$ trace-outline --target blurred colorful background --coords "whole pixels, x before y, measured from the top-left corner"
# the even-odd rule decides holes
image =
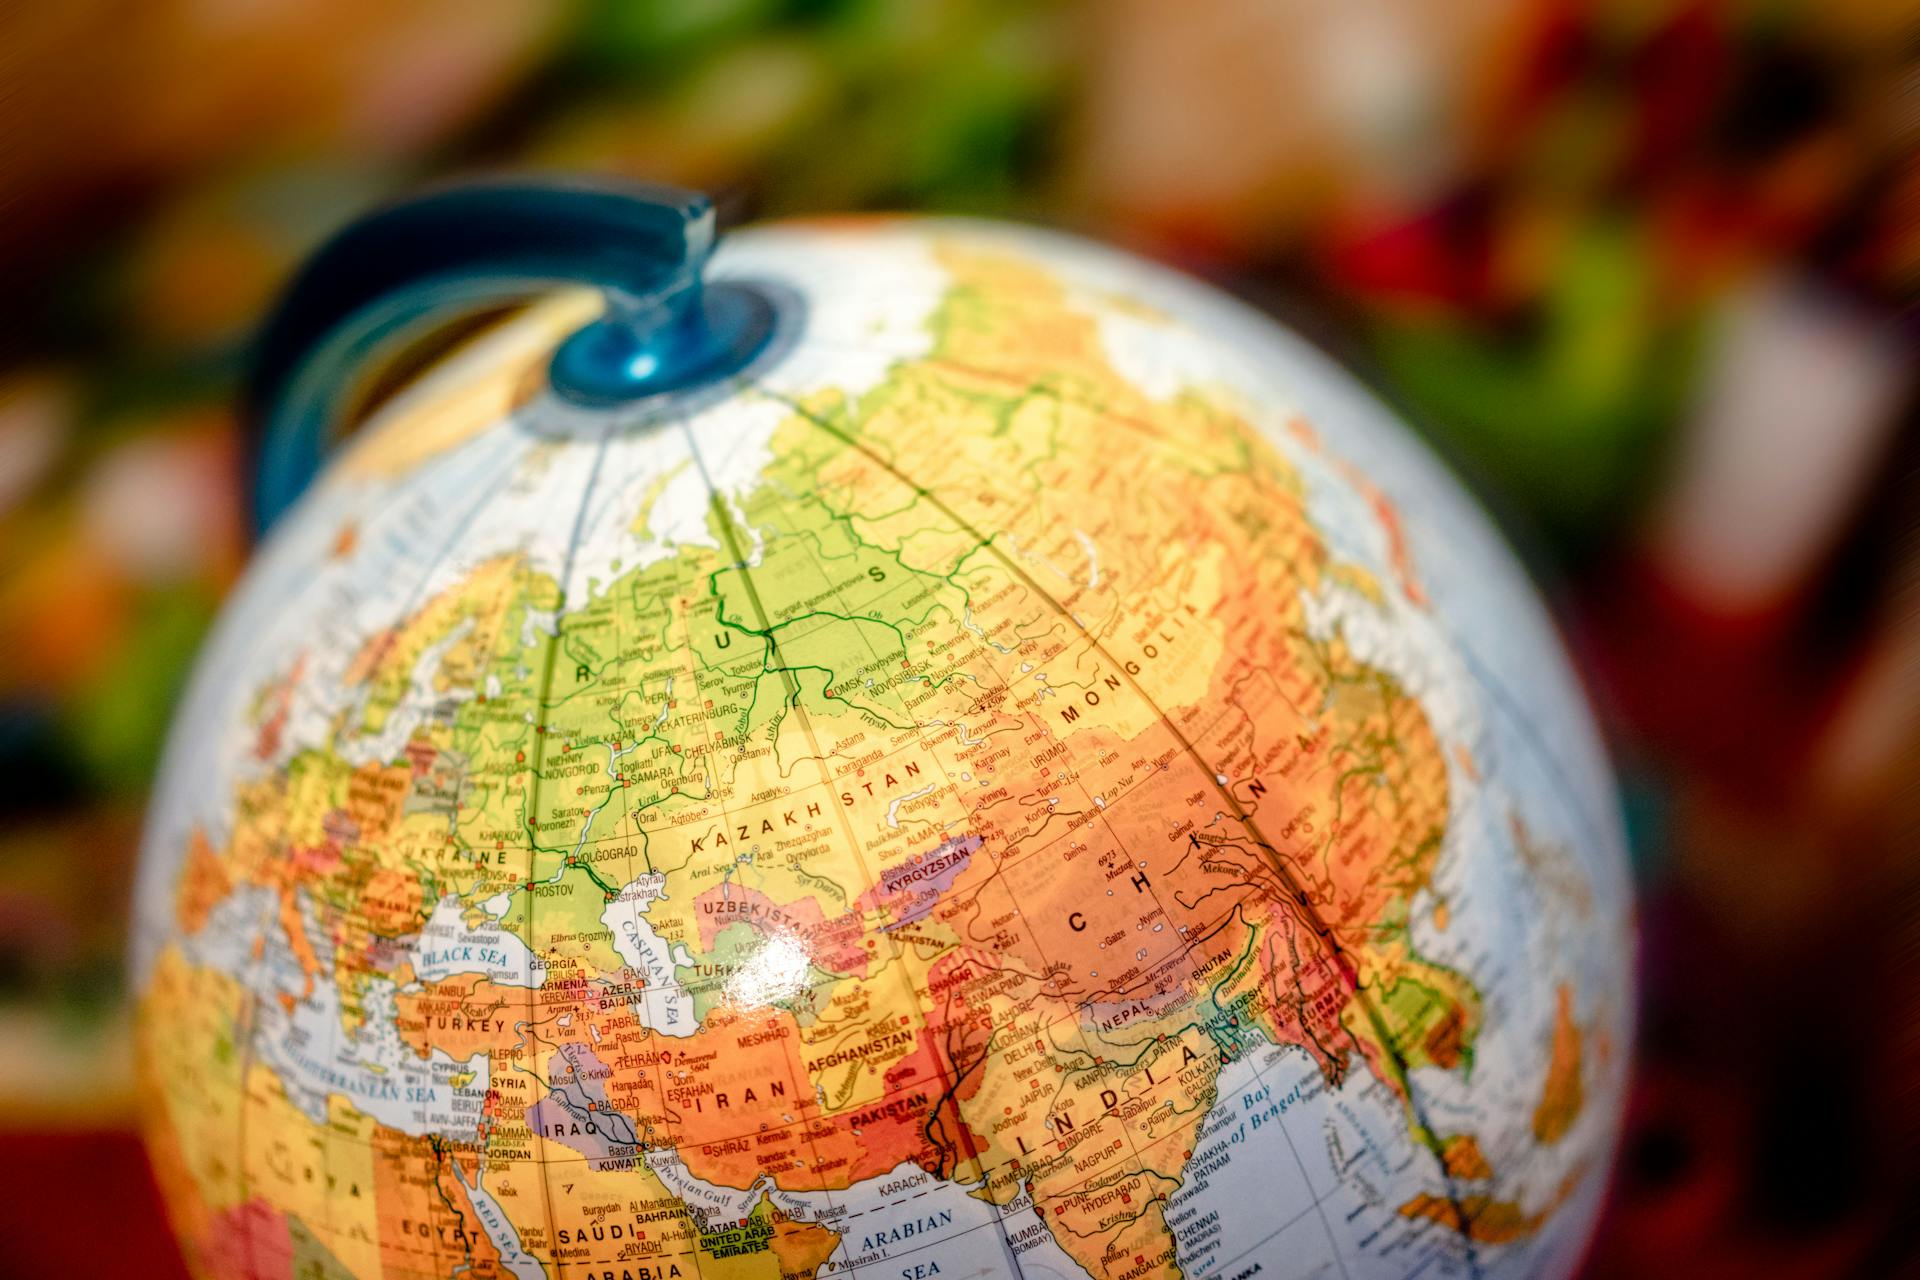
[[[1149,0],[678,0],[673,4],[496,0],[103,0],[0,6],[0,838],[0,1275],[179,1275],[134,1134],[119,966],[144,789],[188,661],[248,551],[243,443],[232,403],[250,329],[301,256],[353,215],[428,178],[503,167],[616,173],[710,190],[724,221],[871,208],[967,211],[1053,223],[1123,243],[1211,278],[1298,327],[1356,369],[1447,454],[1503,523],[1550,594],[1608,729],[1623,781],[1643,897],[1643,1046],[1629,1135],[1593,1276],[1920,1276],[1920,450],[1913,355],[1920,284],[1920,10],[1909,0]]]

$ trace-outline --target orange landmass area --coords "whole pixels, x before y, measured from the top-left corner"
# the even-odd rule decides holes
[[[1421,1047],[1427,1061],[1443,1070],[1451,1071],[1459,1067],[1463,1061],[1469,1037],[1468,1011],[1461,1003],[1449,1003],[1437,1019],[1431,1025],[1422,1039]]]
[[[1385,672],[1355,657],[1338,635],[1315,637],[1303,603],[1327,573],[1328,553],[1309,520],[1299,479],[1234,417],[1191,396],[1153,402],[1110,368],[1094,321],[1074,311],[1051,282],[1021,262],[957,250],[941,255],[957,283],[938,321],[935,355],[899,375],[901,396],[862,408],[865,430],[889,456],[911,457],[933,409],[965,415],[972,399],[1042,397],[1056,407],[986,448],[960,442],[941,463],[938,493],[960,525],[1004,532],[1047,558],[1041,568],[974,557],[963,576],[975,623],[990,635],[1048,637],[1025,645],[998,709],[1026,716],[1025,750],[997,765],[1011,784],[969,815],[985,844],[931,914],[944,927],[1035,987],[1032,1006],[1061,1029],[1041,1054],[1067,1054],[1074,1041],[1178,1031],[1195,1000],[1233,975],[1234,1010],[1282,1043],[1305,1045],[1336,1084],[1354,1047],[1403,1098],[1408,1066],[1460,1066],[1478,1028],[1478,1003],[1465,981],[1413,958],[1406,935],[1412,901],[1430,884],[1450,812],[1447,762],[1422,706]],[[1139,1257],[1155,1258],[1167,1235],[1155,1222],[1153,1178],[1178,1186],[1184,1152],[1114,1119],[1112,1185],[1144,1179],[1096,1205],[1055,1190],[1074,1223],[1055,1237],[1095,1272],[1139,1230]],[[1061,1117],[1097,1111],[1101,1088],[1037,1076],[1012,1051],[988,1054],[974,1106],[993,1135],[992,1166],[1023,1160],[1036,1193],[1063,1177],[1046,1164]],[[886,467],[852,451],[822,466],[822,492],[875,502],[890,495]],[[1395,1026],[1393,1008],[1356,1012],[1356,990],[1383,991],[1409,975],[1436,998],[1402,1002],[1418,1020]],[[1374,494],[1404,593],[1422,600],[1396,512]],[[1099,549],[1099,572],[1079,581],[1048,566],[1083,562],[1061,529],[1082,527]],[[1183,1087],[1189,1100],[1204,1096],[1218,1068],[1209,1049]],[[1171,527],[1195,554],[1161,557]],[[1124,461],[1102,443],[1119,432],[1133,445]],[[1033,667],[1045,667],[1048,689],[1024,692]],[[1166,1083],[1122,1082],[1150,1097]],[[1075,1034],[1082,1009],[1099,1032]]]
[[[642,1026],[624,996],[581,972],[552,970],[539,990],[514,989],[500,1018],[528,1021],[527,1039],[537,1060],[568,1040],[587,1044],[612,1073],[602,1084],[610,1106],[630,1119],[641,1145],[676,1149],[698,1178],[743,1189],[765,1174],[787,1190],[837,1190],[910,1161],[934,1172],[949,1171],[985,1144],[966,1131],[949,1089],[950,1057],[931,1031],[887,1016],[859,1025],[829,1046],[807,1044],[793,1015],[781,1009],[722,1006],[709,1011],[695,1035],[660,1038]],[[490,1044],[499,1092],[496,1115],[519,1124],[544,1091],[526,1088],[520,1049],[502,1046],[515,1037],[495,1034]],[[872,1099],[830,1111],[820,1103],[818,1084],[848,1070],[878,1074],[880,1087]],[[436,1027],[409,1034],[412,1045],[445,1044],[445,1032]]]
[[[357,922],[374,935],[396,937],[412,932],[420,926],[426,907],[423,890],[417,875],[410,871],[387,867],[376,867],[371,871],[357,897],[354,913]]]
[[[307,934],[305,922],[302,918],[296,896],[291,887],[282,887],[278,900],[278,921],[289,941],[289,948],[298,964],[303,976],[302,1000],[311,996],[320,968],[319,958]]]
[[[226,863],[217,854],[201,828],[196,825],[189,834],[187,852],[175,898],[175,918],[182,932],[189,935],[199,933],[215,906],[230,892],[232,885]]]
[[[654,1110],[671,1141],[697,1177],[742,1189],[764,1174],[785,1190],[837,1189],[911,1161],[936,1172],[949,1166],[951,1145],[965,1146],[957,1107],[944,1093],[946,1062],[938,1046],[896,1020],[874,1021],[828,1051],[805,1046],[792,1016],[782,1011],[711,1010],[697,1034],[659,1048],[664,1088]],[[823,1074],[849,1061],[885,1065],[882,1096],[871,1104],[829,1114],[820,1104],[814,1084]],[[950,1134],[937,1142],[930,1129]]]
[[[396,1025],[402,1039],[424,1059],[436,1048],[463,1062],[479,1051],[489,1052],[514,1038],[513,1024],[527,1015],[528,994],[525,988],[498,988],[482,975],[464,974],[451,977],[417,991],[403,990],[396,995]]]
[[[382,1272],[388,1275],[451,1274],[457,1266],[477,1280],[502,1280],[499,1255],[477,1217],[452,1155],[433,1139],[406,1135],[382,1125],[374,1130],[373,1159],[377,1231]],[[476,1175],[472,1167],[463,1171],[468,1181]]]
[[[1024,1170],[1035,1201],[1062,1248],[1093,1275],[1178,1276],[1179,1272],[1165,1218],[1167,1200],[1180,1186],[1202,1122],[1215,1101],[1220,1055],[1206,1037],[1196,1030],[1159,1040],[1133,1064],[1070,1074],[1048,1105],[1047,1125],[1026,1128],[1017,1141],[1020,1148],[1032,1147]]]
[[[1535,1233],[1545,1220],[1546,1213],[1528,1214],[1518,1205],[1482,1194],[1462,1196],[1458,1201],[1422,1192],[1401,1206],[1399,1212],[1402,1217],[1430,1219],[1479,1243],[1494,1244],[1511,1243],[1528,1237]]]
[[[1166,1200],[1179,1185],[1176,1177],[1157,1177],[1144,1170],[1093,1191],[1050,1201],[1047,1222],[1058,1244],[1093,1277],[1123,1276],[1179,1277],[1175,1243],[1165,1221]]]
[[[778,1261],[782,1277],[813,1277],[826,1262],[840,1242],[840,1234],[816,1224],[797,1222],[774,1208],[770,1213],[775,1232],[769,1246]]]
[[[1153,958],[1184,954],[1204,939],[1228,947],[1245,945],[1248,926],[1234,913],[1235,904],[1260,901],[1264,885],[1240,872],[1256,859],[1243,846],[1216,854],[1167,837],[1168,815],[1185,812],[1197,784],[1190,766],[1146,773],[1124,805],[1113,806],[1080,832],[1056,831],[1051,812],[1031,816],[1009,813],[1000,858],[974,857],[932,913],[970,945],[996,953],[1027,976],[1053,978],[1047,994],[1068,1009],[1082,1001],[1124,1001],[1144,985]],[[1151,934],[1148,962],[1128,962],[1112,950],[1115,941],[1144,932]]]
[[[1468,1181],[1477,1181],[1493,1177],[1493,1169],[1483,1153],[1476,1139],[1470,1134],[1460,1134],[1447,1139],[1442,1148],[1441,1154],[1445,1169],[1451,1178]]]
[[[1583,1104],[1581,1049],[1581,1030],[1574,1018],[1572,989],[1562,982],[1556,992],[1556,1013],[1547,1073],[1532,1122],[1533,1135],[1542,1145],[1551,1145],[1561,1140],[1577,1120]]]
[[[1363,968],[1372,940],[1405,923],[1406,903],[1429,881],[1447,811],[1446,771],[1421,708],[1379,672],[1354,660],[1339,643],[1306,644],[1298,595],[1322,558],[1295,492],[1276,482],[1261,492],[1260,516],[1271,543],[1234,558],[1235,589],[1215,595],[1210,618],[1192,623],[1145,586],[1118,607],[1142,609],[1135,632],[1123,618],[1104,645],[1069,664],[1105,698],[1146,698],[1160,714],[1131,738],[1055,725],[1070,744],[1075,785],[1060,801],[1123,792],[1124,800],[1063,824],[1059,811],[1016,812],[1032,795],[1010,797],[997,821],[1007,848],[998,860],[976,858],[940,908],[941,918],[970,940],[1007,953],[1030,974],[1052,973],[1060,999],[1126,997],[1169,944],[1213,935],[1241,902],[1330,926],[1353,968]],[[1172,650],[1190,629],[1223,636],[1226,655],[1201,695],[1172,703],[1137,652]],[[1226,496],[1180,504],[1198,545],[1247,546],[1241,513]],[[1141,510],[1142,525],[1173,518],[1132,493],[1138,477],[1116,471],[1083,504],[1090,509]],[[1066,493],[1083,492],[1103,473],[1071,450],[1074,463],[1045,478]],[[1014,351],[973,352],[965,367],[1026,359],[1028,338],[1006,339],[994,325],[985,327]],[[1125,963],[1110,950],[1119,939],[1155,929],[1144,965]],[[1045,348],[1037,358],[1046,366],[1083,358]],[[1204,713],[1210,706],[1236,709],[1224,720]],[[1444,1036],[1435,1045],[1443,1057],[1458,1058]]]

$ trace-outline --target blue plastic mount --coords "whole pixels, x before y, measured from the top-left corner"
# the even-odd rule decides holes
[[[740,371],[765,345],[774,325],[772,303],[752,290],[726,283],[703,288],[702,270],[714,244],[714,214],[706,196],[666,186],[547,180],[477,181],[438,189],[376,212],[337,233],[302,269],[260,332],[249,398],[258,450],[254,509],[256,530],[263,530],[304,491],[343,432],[345,412],[382,357],[454,315],[568,285],[596,285],[606,296],[606,312],[561,344],[549,371],[555,393],[578,406],[610,407],[710,383]]]

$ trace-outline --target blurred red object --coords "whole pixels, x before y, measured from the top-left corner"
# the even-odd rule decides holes
[[[30,1278],[58,1276],[86,1278],[139,1276],[144,1280],[187,1280],[188,1274],[171,1233],[138,1134],[126,1131],[0,1132],[0,1238],[8,1242],[0,1260],[0,1276]]]

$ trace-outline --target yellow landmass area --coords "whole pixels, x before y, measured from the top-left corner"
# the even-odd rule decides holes
[[[333,1099],[326,1125],[317,1125],[291,1104],[272,1071],[255,1063],[245,1081],[244,1167],[248,1192],[297,1217],[354,1276],[378,1275],[380,1258],[373,1153],[376,1123],[340,1099]]]

